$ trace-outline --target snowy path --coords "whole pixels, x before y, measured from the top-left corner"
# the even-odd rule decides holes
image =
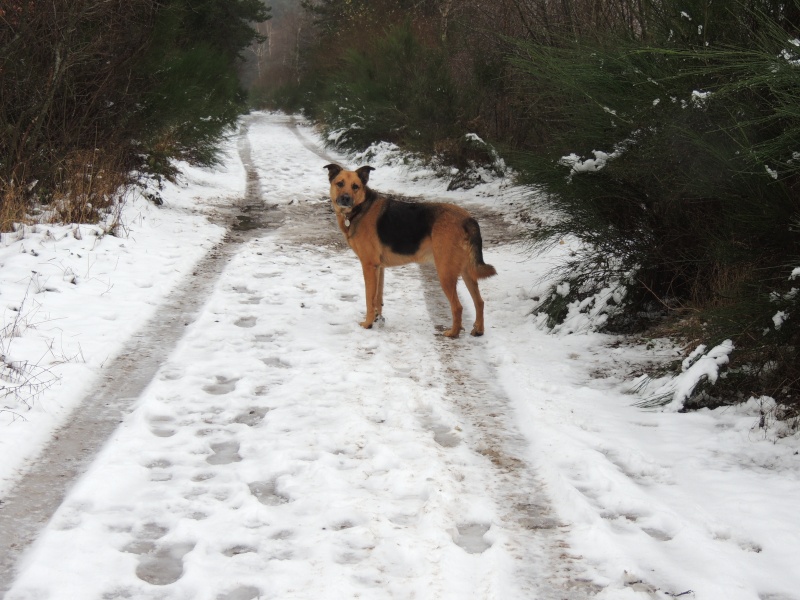
[[[627,346],[608,336],[586,333],[550,335],[530,312],[547,284],[541,276],[571,248],[570,240],[532,259],[510,233],[521,190],[499,180],[467,192],[449,192],[432,174],[380,156],[357,159],[379,166],[370,181],[380,191],[462,202],[480,218],[486,244],[485,257],[500,274],[482,284],[487,310],[487,336],[452,341],[435,334],[450,318],[434,273],[414,265],[387,271],[384,327],[367,332],[356,326],[364,308],[360,266],[333,223],[323,165],[332,160],[309,130],[280,115],[254,114],[247,118],[232,153],[218,170],[191,170],[183,184],[166,189],[168,207],[158,210],[141,201],[130,238],[76,239],[71,230],[28,234],[0,247],[2,308],[17,316],[30,304],[25,283],[42,281],[32,301],[47,316],[11,341],[17,361],[59,338],[66,355],[80,349],[85,361],[41,363],[63,379],[0,429],[0,511],[0,590],[7,600],[193,599],[224,600],[276,599],[599,600],[800,600],[800,539],[800,440],[757,427],[762,418],[757,401],[732,409],[684,414],[640,410],[623,390],[641,363],[677,356],[668,345]],[[75,285],[60,272],[77,272],[84,263],[87,270]],[[236,224],[227,236],[214,222]],[[32,461],[41,439],[52,443]],[[20,549],[37,537],[14,567]],[[473,318],[465,302],[465,324]]]
[[[218,206],[214,220],[228,227],[228,234],[210,249],[159,308],[156,314],[126,342],[116,357],[105,366],[105,374],[85,396],[79,410],[49,443],[43,453],[47,459],[38,462],[3,500],[3,509],[0,513],[0,582],[10,581],[19,549],[27,547],[33,540],[37,532],[51,517],[63,500],[67,489],[87,470],[100,448],[120,423],[120,414],[127,412],[149,384],[183,335],[187,324],[193,322],[228,261],[254,233],[256,226],[264,228],[267,224],[253,222],[249,215],[263,208],[257,178],[246,185],[246,193],[240,202]],[[248,161],[250,148],[245,135],[240,137],[242,159]]]
[[[434,335],[434,322],[448,319],[434,275],[416,267],[394,271],[387,277],[389,326],[379,332],[363,332],[354,323],[363,299],[357,262],[345,250],[326,201],[289,205],[269,195],[276,175],[293,181],[298,175],[297,163],[312,164],[306,147],[291,139],[282,123],[271,123],[270,138],[281,136],[281,143],[252,150],[258,170],[248,178],[261,184],[263,202],[274,207],[265,218],[283,225],[242,243],[223,270],[205,306],[96,461],[71,492],[35,546],[6,598],[250,598],[261,597],[344,598],[369,597],[494,598],[561,597],[554,591],[570,580],[556,564],[562,542],[554,532],[557,524],[519,452],[507,400],[494,382],[481,340],[450,341]],[[303,177],[324,178],[321,170]],[[252,151],[242,147],[246,164]]]

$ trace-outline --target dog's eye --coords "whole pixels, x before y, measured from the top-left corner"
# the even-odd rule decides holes
[[[340,181],[336,183],[337,187],[342,188],[344,187],[344,182],[342,181]]]
[[[355,184],[353,184],[352,188],[355,192],[356,191],[359,189],[359,185]]]

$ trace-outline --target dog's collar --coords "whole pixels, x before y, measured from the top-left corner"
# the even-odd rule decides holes
[[[362,215],[368,211],[375,199],[374,197],[368,197],[365,201],[355,207],[348,213],[344,215],[344,225],[348,230],[352,224],[353,226],[356,220],[358,220]]]

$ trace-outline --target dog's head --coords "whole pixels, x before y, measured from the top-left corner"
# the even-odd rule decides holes
[[[325,166],[328,171],[330,183],[330,196],[336,214],[347,214],[357,206],[365,201],[367,197],[367,186],[370,171],[375,169],[370,166],[363,166],[354,171],[349,171],[336,164],[330,164]]]

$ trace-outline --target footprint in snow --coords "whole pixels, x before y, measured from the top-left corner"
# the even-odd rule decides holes
[[[284,368],[282,369],[290,368],[290,365],[277,357],[269,357],[261,359],[264,364],[269,367]]]
[[[288,503],[290,499],[276,490],[276,486],[274,481],[257,481],[249,484],[249,488],[251,492],[261,504],[269,506],[277,506],[283,504]]]
[[[271,409],[267,407],[255,407],[238,414],[233,420],[234,423],[244,424],[248,426],[253,427],[261,423],[261,422],[269,411]]]
[[[242,457],[238,453],[240,445],[239,442],[233,441],[229,441],[225,442],[213,444],[212,443],[211,448],[214,453],[205,459],[209,464],[216,465],[223,465],[241,461]]]
[[[168,425],[175,420],[169,416],[154,416],[149,419],[151,433],[157,437],[170,437],[176,434],[176,430]]]
[[[168,529],[155,523],[148,523],[141,527],[132,541],[122,548],[123,552],[135,554],[140,557],[136,572],[138,578],[153,585],[168,585],[180,579],[183,574],[183,557],[195,547],[193,543],[166,544],[159,547],[157,541],[162,538],[168,533]]]
[[[424,415],[421,419],[423,425],[433,431],[434,435],[434,441],[441,446],[445,448],[451,448],[460,444],[461,439],[450,427],[434,422],[430,415]],[[456,426],[457,431],[461,429]]]
[[[450,431],[450,428],[443,426],[436,426],[432,428],[434,433],[434,441],[441,446],[445,448],[451,448],[460,444],[461,440],[456,434]]]
[[[217,596],[217,600],[253,600],[261,597],[262,592],[259,588],[252,586],[241,586],[229,592]]]
[[[150,480],[155,482],[164,481],[170,481],[172,478],[172,474],[167,469],[173,465],[168,459],[157,459],[145,465],[145,467],[151,470],[150,475]]]
[[[468,553],[473,554],[479,554],[490,548],[492,544],[485,540],[484,535],[488,532],[490,525],[479,523],[468,523],[457,525],[457,534],[453,536],[453,541],[460,547]]]
[[[216,376],[216,383],[209,384],[201,388],[206,392],[213,395],[225,395],[235,390],[238,378],[229,379],[222,376]]]
[[[145,554],[149,554],[155,551],[156,547],[155,541],[163,537],[170,530],[155,523],[147,523],[138,531],[135,539],[122,548],[123,552],[140,555]]]
[[[224,555],[230,557],[236,556],[241,554],[252,553],[258,552],[257,549],[251,546],[243,544],[239,544],[225,549],[223,552]]]
[[[255,326],[257,322],[257,317],[251,316],[246,317],[241,317],[234,322],[234,326],[235,325],[242,328],[251,328]]]
[[[141,580],[154,585],[168,585],[177,581],[182,577],[184,569],[183,560],[184,556],[194,548],[194,543],[181,543],[163,546],[150,553],[140,555],[140,561],[135,573]]]

